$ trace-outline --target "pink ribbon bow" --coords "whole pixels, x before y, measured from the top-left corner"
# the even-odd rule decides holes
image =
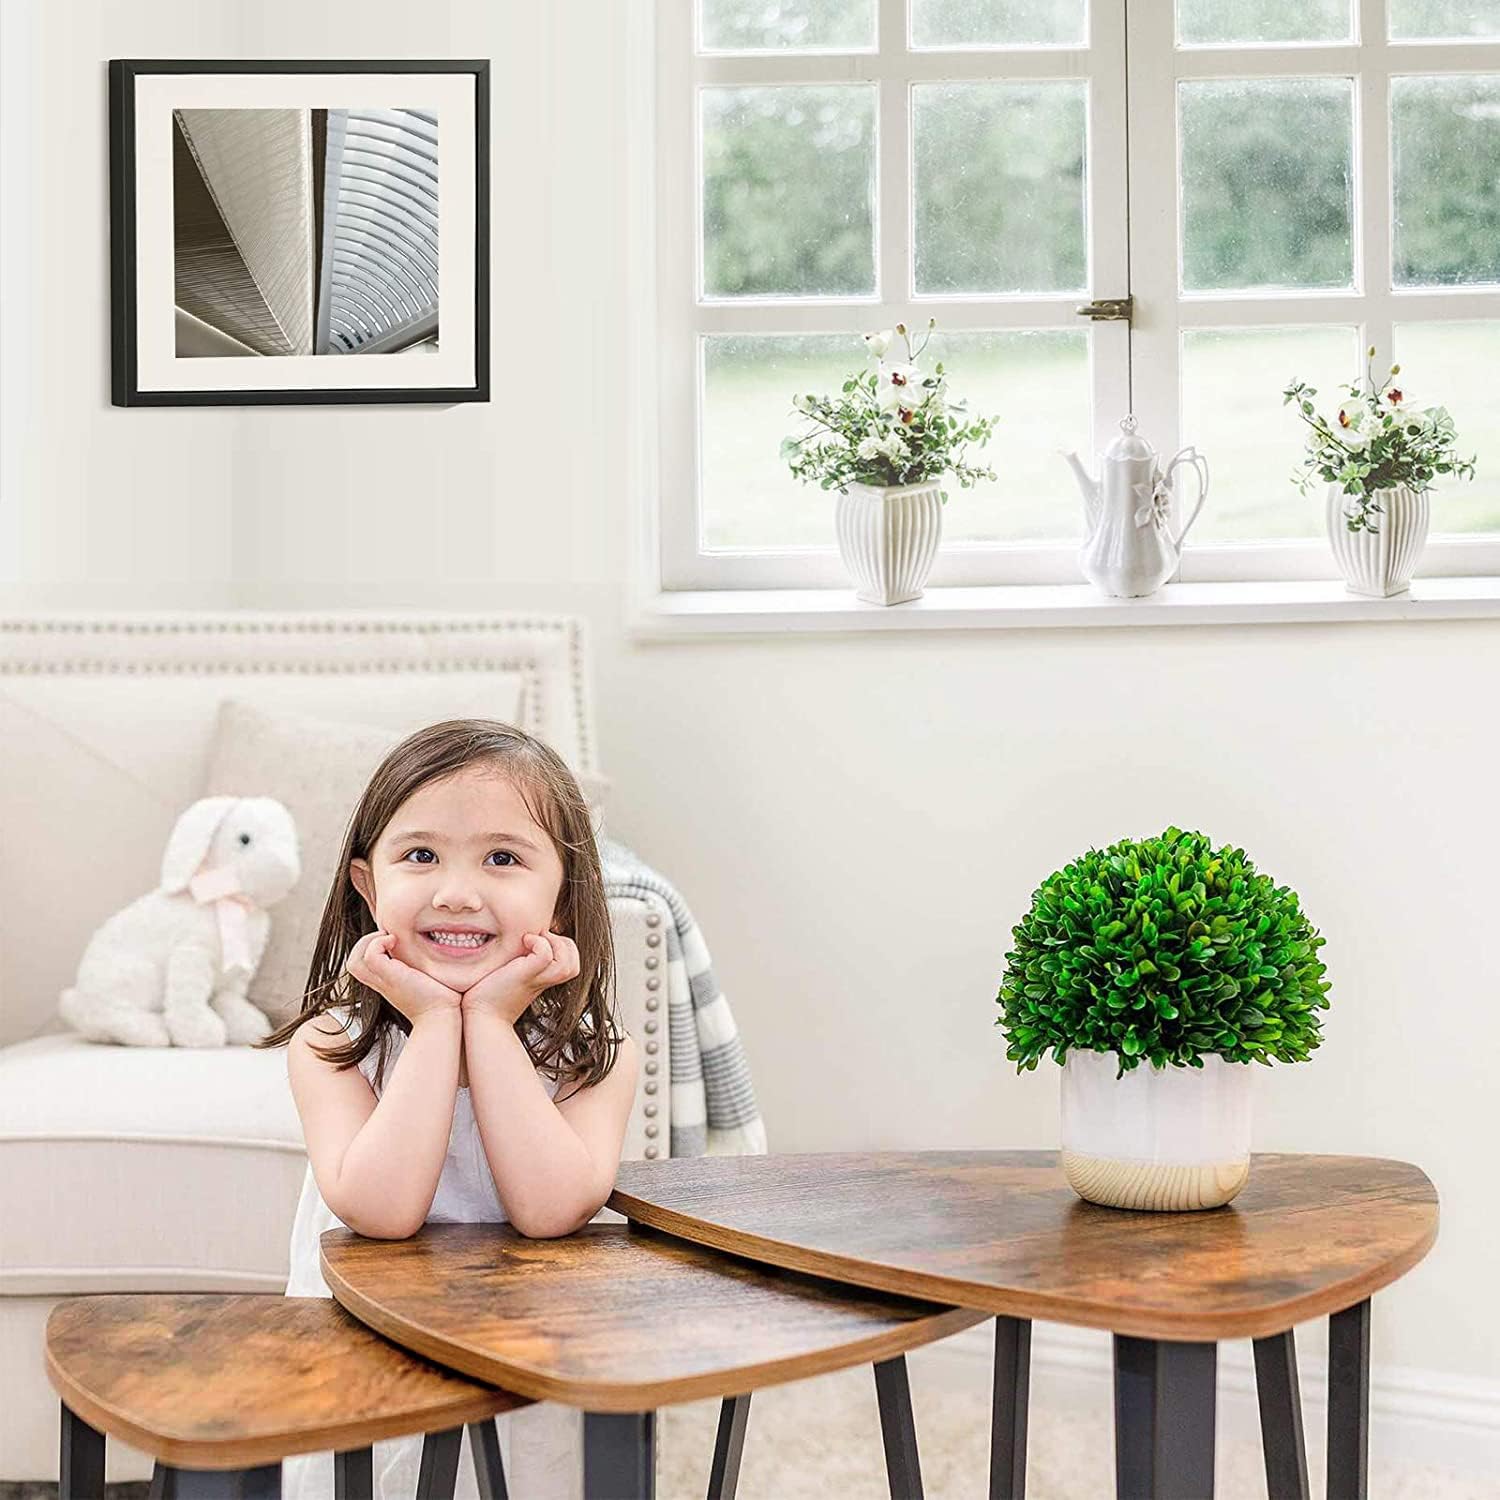
[[[248,975],[253,971],[254,965],[251,949],[248,916],[255,903],[243,893],[237,874],[228,868],[197,874],[189,883],[189,890],[196,903],[214,905],[217,920],[223,968],[227,971],[237,969]]]

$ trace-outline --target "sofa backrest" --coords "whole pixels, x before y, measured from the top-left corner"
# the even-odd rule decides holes
[[[429,616],[354,613],[277,615],[247,613],[0,618],[0,1046],[58,1029],[57,996],[72,981],[87,938],[106,917],[157,884],[162,850],[178,813],[201,794],[221,702],[232,699],[269,711],[403,732],[446,717],[504,718],[547,740],[586,781],[597,774],[582,625],[574,618],[527,615]]]

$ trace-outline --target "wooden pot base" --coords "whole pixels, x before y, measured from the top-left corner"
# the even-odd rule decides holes
[[[1068,1183],[1084,1200],[1106,1206],[1138,1210],[1179,1211],[1214,1208],[1229,1203],[1247,1183],[1250,1170],[1249,1157],[1237,1161],[1183,1165],[1142,1163],[1063,1150],[1060,1159]]]

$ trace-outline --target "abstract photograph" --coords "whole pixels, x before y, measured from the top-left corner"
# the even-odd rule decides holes
[[[174,109],[172,182],[176,353],[179,358],[437,352],[439,332],[439,122],[435,109],[412,108]]]

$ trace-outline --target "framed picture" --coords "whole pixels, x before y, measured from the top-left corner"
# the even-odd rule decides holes
[[[489,236],[488,63],[484,61],[115,61],[110,62],[112,397],[121,406],[487,401],[489,397]]]

